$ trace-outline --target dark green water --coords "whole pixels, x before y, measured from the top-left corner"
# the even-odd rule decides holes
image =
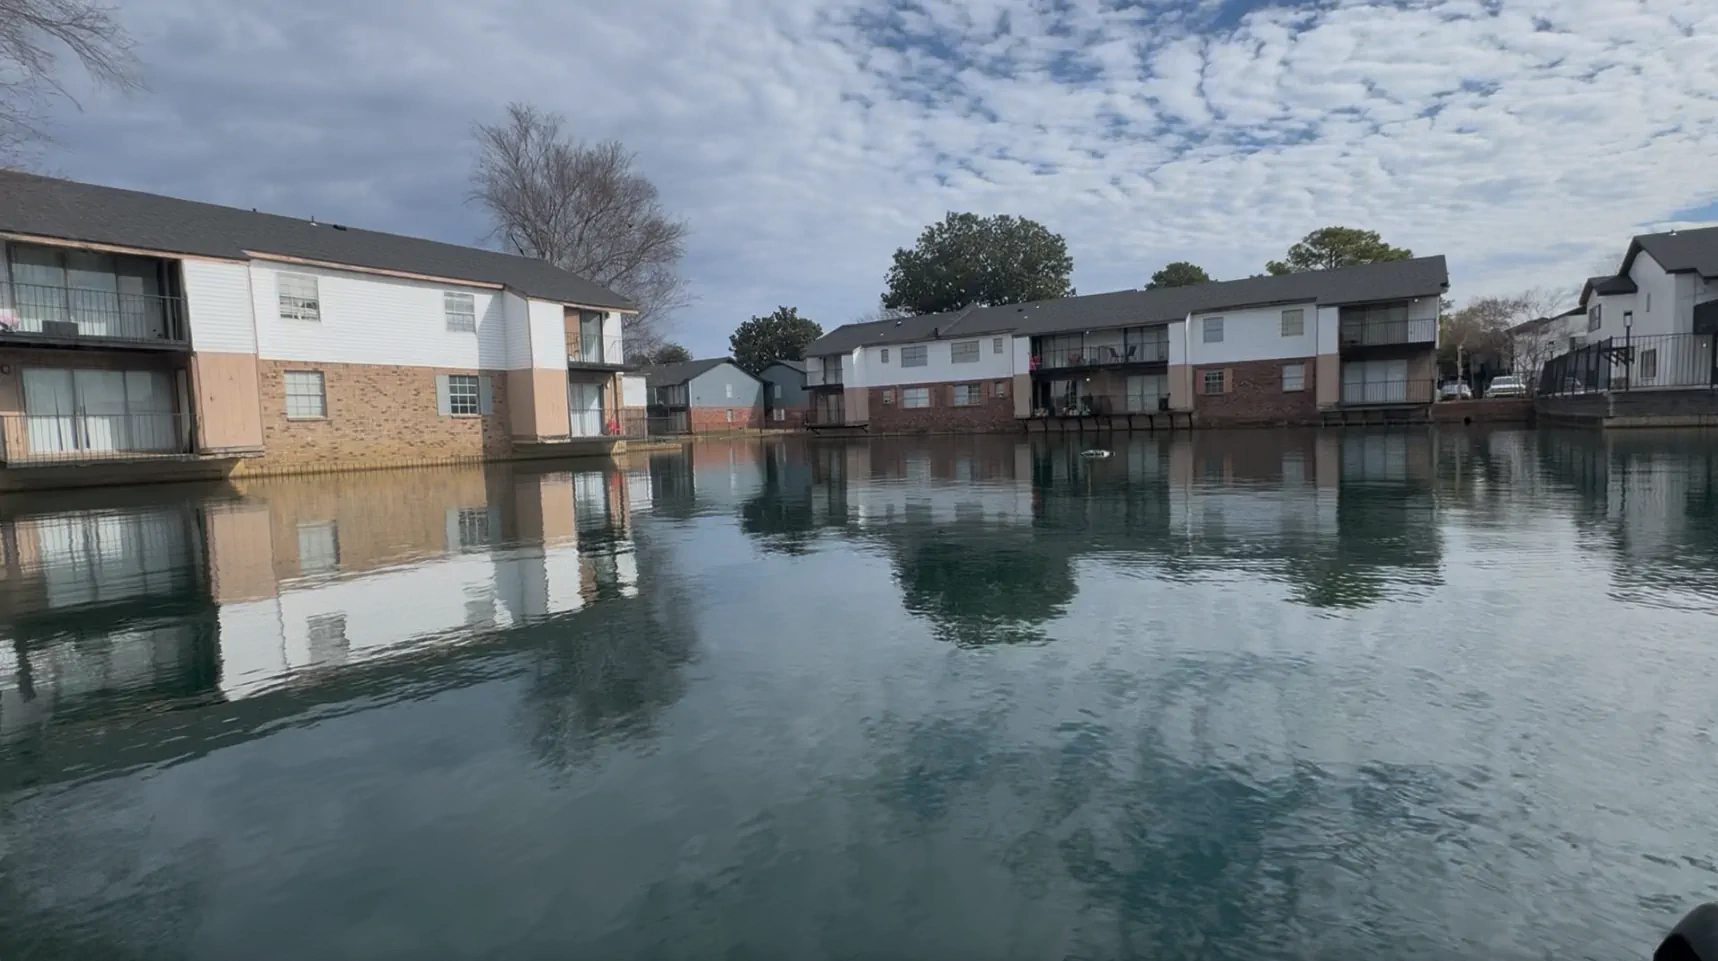
[[[0,500],[0,959],[681,958],[1640,958],[1687,907],[1718,894],[1718,440],[1697,434],[1277,433],[1114,438],[1111,459],[1081,460],[1078,445],[999,438],[709,444],[621,464],[348,475],[197,489],[145,488]]]

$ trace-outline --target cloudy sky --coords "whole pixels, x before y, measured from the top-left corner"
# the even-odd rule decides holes
[[[1333,223],[1369,227],[1418,253],[1447,253],[1456,298],[1544,284],[1571,285],[1639,230],[1718,219],[1718,3],[1707,0],[1328,0],[1271,4],[1247,0],[124,0],[122,17],[137,39],[150,90],[130,96],[85,95],[82,112],[65,111],[46,168],[64,176],[472,244],[486,233],[483,213],[465,202],[474,121],[492,119],[514,98],[562,113],[581,137],[623,139],[693,231],[685,268],[698,302],[677,317],[673,335],[701,354],[726,350],[726,334],[744,317],[790,303],[831,328],[875,307],[891,252],[950,209],[1035,217],[1067,238],[1083,293],[1137,286],[1166,261],[1191,258],[1222,279],[1252,274],[1308,230]]]

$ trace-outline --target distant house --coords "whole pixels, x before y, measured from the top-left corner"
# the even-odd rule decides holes
[[[758,376],[764,383],[764,399],[765,425],[772,428],[789,429],[803,429],[810,401],[810,395],[806,386],[806,363],[801,360],[778,360],[765,367]]]
[[[764,382],[742,369],[729,358],[713,358],[651,367],[644,372],[648,391],[648,420],[650,434],[699,434],[761,428],[764,422]]]
[[[1521,377],[1529,384],[1533,383],[1544,363],[1554,357],[1586,344],[1586,311],[1578,306],[1553,316],[1536,318],[1522,323],[1510,329],[1513,373]]]

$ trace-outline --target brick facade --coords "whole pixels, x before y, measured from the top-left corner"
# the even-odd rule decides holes
[[[1196,365],[1192,371],[1194,424],[1205,427],[1312,425],[1320,422],[1316,394],[1316,358],[1306,357],[1276,359],[1215,365]],[[1302,390],[1286,392],[1283,387],[1283,367],[1298,363],[1304,370]],[[1224,371],[1224,390],[1221,394],[1206,393],[1208,371]]]
[[[870,388],[868,400],[870,431],[886,433],[975,432],[1017,430],[1019,425],[1015,416],[1012,379],[999,380],[965,381]],[[954,406],[954,389],[957,384],[972,384],[982,390],[982,396],[976,404]],[[904,407],[902,392],[919,388],[929,389],[930,406],[922,408]]]
[[[763,415],[760,409],[752,407],[717,408],[709,407],[694,407],[689,409],[689,429],[693,434],[729,432],[743,430],[754,430],[763,426]]]
[[[799,430],[804,428],[808,410],[804,407],[781,407],[771,409],[764,422],[764,428],[775,430]],[[781,411],[781,419],[777,421],[773,412],[777,410]]]
[[[505,372],[267,360],[258,361],[265,454],[245,461],[241,471],[332,470],[508,457],[513,451],[508,420]],[[479,374],[486,377],[491,396],[491,412],[485,415],[445,416],[438,413],[436,377],[441,374]],[[288,371],[320,371],[323,375],[326,416],[318,420],[286,418],[284,373]]]

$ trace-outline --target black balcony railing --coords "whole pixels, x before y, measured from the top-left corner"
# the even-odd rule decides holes
[[[825,369],[812,363],[808,368],[806,374],[806,383],[808,387],[826,387],[841,386],[843,382],[842,369],[836,365]]]
[[[647,429],[649,434],[653,436],[661,436],[682,435],[690,433],[690,421],[689,412],[685,410],[650,415],[647,420]]]
[[[1349,377],[1342,378],[1340,403],[1345,406],[1374,406],[1430,404],[1437,398],[1437,383],[1435,379],[1404,379]]]
[[[1168,362],[1168,340],[1154,340],[1134,343],[1091,346],[1060,346],[1040,348],[1030,359],[1032,371],[1042,371],[1137,364],[1159,364]]]
[[[1683,333],[1606,339],[1571,351],[1547,361],[1541,370],[1536,392],[1547,396],[1625,390],[1713,388],[1718,385],[1718,358],[1714,358],[1714,338],[1709,335]]]
[[[179,297],[8,282],[0,284],[0,337],[10,334],[43,337],[116,340],[180,344],[188,342],[184,299]]]
[[[1365,347],[1435,343],[1437,323],[1435,318],[1369,321],[1343,320],[1339,326],[1339,343],[1341,348]]]
[[[1061,396],[1052,398],[1046,406],[1035,406],[1030,415],[1034,418],[1074,417],[1164,413],[1170,410],[1168,395],[1149,391],[1136,393],[1116,393],[1082,394],[1075,397]]]
[[[806,422],[807,427],[816,428],[858,426],[862,421],[851,419],[841,410],[821,410],[814,407],[807,411]]]
[[[186,415],[168,412],[80,413],[55,414],[0,413],[0,449],[8,466],[17,466],[179,456],[190,452],[190,422]]]

